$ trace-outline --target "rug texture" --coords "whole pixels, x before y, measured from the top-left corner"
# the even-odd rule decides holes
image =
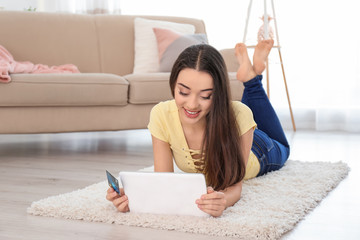
[[[289,160],[282,169],[254,179],[249,180],[244,182],[242,196],[240,200],[232,207],[227,208],[220,218],[163,215],[124,213],[119,212],[105,199],[106,191],[108,187],[106,181],[91,185],[83,189],[33,202],[27,210],[29,214],[52,217],[118,224],[152,228],[218,236],[229,236],[241,239],[279,239],[281,235],[290,230],[311,210],[317,206],[321,200],[347,176],[349,168],[345,163],[339,162],[335,163],[323,162],[302,162]]]

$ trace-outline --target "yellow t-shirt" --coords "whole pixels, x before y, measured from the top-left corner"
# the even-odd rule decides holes
[[[148,125],[148,128],[153,136],[165,142],[169,143],[176,164],[182,171],[191,173],[198,172],[195,165],[196,159],[192,159],[192,155],[201,153],[201,150],[197,150],[189,149],[182,127],[179,117],[178,109],[174,100],[168,100],[170,101],[161,102],[155,106],[153,108],[150,115],[150,121]],[[240,131],[240,135],[242,135],[252,128],[256,127],[251,110],[244,104],[238,101],[233,101],[232,104],[239,127]],[[260,165],[258,159],[251,151],[246,168],[246,172],[244,180],[256,177],[260,169]]]

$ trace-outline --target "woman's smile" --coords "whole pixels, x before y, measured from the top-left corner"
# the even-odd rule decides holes
[[[194,118],[198,117],[201,111],[191,111],[184,108],[185,114],[186,116],[190,118]]]

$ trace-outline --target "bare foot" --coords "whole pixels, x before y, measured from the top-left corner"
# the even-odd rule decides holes
[[[246,45],[243,43],[238,43],[235,47],[235,54],[240,65],[238,70],[237,73],[237,79],[242,82],[245,82],[252,79],[252,78],[256,77],[256,73],[255,72],[248,56]]]
[[[254,70],[257,75],[261,75],[264,70],[265,70],[266,64],[265,65],[268,56],[273,46],[274,42],[274,40],[272,39],[266,39],[268,40],[263,40],[259,42],[255,48],[253,59],[253,66]]]

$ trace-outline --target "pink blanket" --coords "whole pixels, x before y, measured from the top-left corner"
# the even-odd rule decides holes
[[[7,83],[11,81],[10,73],[15,73],[79,73],[78,69],[75,65],[71,64],[67,64],[59,66],[54,66],[50,67],[46,65],[38,64],[34,64],[28,61],[24,62],[19,62],[15,61],[13,57],[4,47],[0,45],[0,83]]]

